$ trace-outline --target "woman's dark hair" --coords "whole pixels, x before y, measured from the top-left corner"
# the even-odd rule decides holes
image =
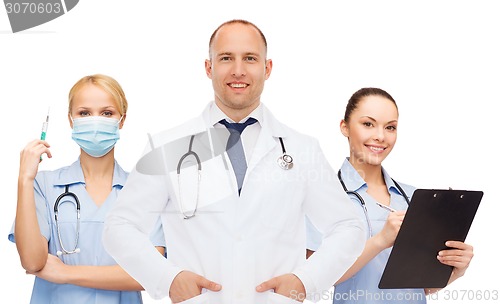
[[[374,88],[370,87],[368,88],[362,88],[357,91],[352,95],[347,104],[344,116],[344,122],[348,122],[352,112],[356,109],[360,101],[364,98],[370,96],[380,96],[388,99],[393,102],[397,110],[397,105],[395,100],[390,94],[383,90],[379,88]]]

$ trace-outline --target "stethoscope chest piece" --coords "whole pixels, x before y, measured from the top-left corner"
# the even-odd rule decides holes
[[[284,170],[288,170],[293,168],[293,159],[290,155],[286,154],[283,154],[283,155],[279,157],[277,161],[281,169],[282,168]]]
[[[293,168],[293,158],[289,155],[286,152],[282,137],[279,137],[280,145],[281,143],[282,152],[283,154],[279,157],[277,161],[280,168],[284,170],[288,170]]]

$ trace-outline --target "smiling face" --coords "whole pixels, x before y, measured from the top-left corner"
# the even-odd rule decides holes
[[[260,105],[260,99],[264,86],[264,82],[269,78],[272,67],[272,61],[266,58],[266,46],[264,41],[258,30],[253,25],[238,23],[232,23],[222,26],[216,33],[210,48],[210,60],[206,60],[205,67],[207,75],[212,81],[214,92],[215,102],[220,109],[233,120],[237,122],[244,118]]]
[[[381,166],[382,161],[387,157],[392,150],[396,142],[397,136],[398,112],[396,105],[393,101],[385,97],[378,95],[371,95],[362,97],[350,114],[347,121],[345,119],[341,121],[341,132],[349,139],[350,153],[350,161],[355,167],[364,166]]]

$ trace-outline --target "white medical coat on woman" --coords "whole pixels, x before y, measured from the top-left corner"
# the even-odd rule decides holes
[[[181,270],[189,270],[222,285],[222,290],[218,292],[203,291],[201,295],[181,303],[298,303],[293,300],[271,292],[257,293],[254,288],[262,282],[286,273],[293,273],[303,282],[310,300],[318,301],[354,262],[363,249],[365,233],[361,219],[357,216],[352,203],[341,187],[335,174],[325,158],[316,140],[295,131],[276,120],[262,103],[250,116],[257,115],[261,128],[248,166],[241,193],[239,197],[231,164],[224,150],[228,134],[226,129],[214,129],[213,115],[216,105],[212,101],[199,117],[173,129],[151,137],[148,152],[137,164],[120,194],[116,207],[111,210],[106,219],[103,239],[105,247],[118,263],[140,283],[152,297],[158,299],[168,296],[172,281]],[[150,230],[154,217],[161,213],[168,259],[164,259],[149,242],[146,232]],[[305,218],[306,214],[324,236],[322,246],[310,259],[306,260]],[[194,157],[188,157],[190,164],[182,166],[179,184],[177,173],[178,160],[188,151],[191,135],[196,135],[191,148],[201,156],[201,178],[198,186],[197,164]],[[284,153],[278,137],[282,137],[287,153],[295,159],[293,169],[283,170],[276,160]],[[190,219],[184,219],[183,214],[191,214],[196,208],[196,215]]]

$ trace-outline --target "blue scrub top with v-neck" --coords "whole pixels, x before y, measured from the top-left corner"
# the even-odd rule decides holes
[[[381,252],[371,260],[361,269],[357,273],[347,280],[335,286],[334,292],[331,296],[334,304],[353,304],[357,303],[374,304],[426,304],[426,297],[423,289],[379,289],[378,284],[387,263],[392,247],[389,247]],[[378,206],[375,199],[366,192],[368,188],[366,183],[351,164],[348,159],[345,159],[341,168],[341,175],[347,189],[351,191],[355,191],[364,199],[368,215],[374,235],[380,232],[384,227],[389,211]],[[382,168],[383,175],[390,197],[390,207],[397,210],[406,210],[408,205],[403,195],[396,186],[394,182],[386,171]],[[315,251],[321,245],[321,233],[308,221],[306,221],[307,235],[307,249]],[[352,194],[351,201],[359,208],[356,208],[359,216],[363,221],[367,232],[369,231],[364,212],[359,200]],[[414,187],[401,183],[399,183],[410,200],[415,190]],[[371,236],[368,235],[365,241]]]
[[[60,259],[67,265],[82,265],[101,266],[116,265],[114,259],[105,251],[101,240],[105,217],[110,209],[114,206],[118,194],[124,185],[128,175],[115,160],[111,193],[101,205],[97,206],[86,190],[84,177],[79,159],[71,165],[52,171],[40,171],[35,178],[34,186],[36,210],[41,233],[48,241],[48,249],[50,254],[56,255],[58,250],[62,250],[59,241],[54,215],[54,205],[58,196],[65,192],[65,186],[69,185],[69,191],[77,195],[81,206],[80,230],[78,243],[79,253],[61,255]],[[88,288],[67,284],[55,284],[37,277],[36,276],[31,299],[31,303],[70,303],[74,304],[85,303],[105,304],[122,303],[142,303],[141,293],[137,291],[116,291]],[[76,231],[76,210],[71,198],[67,196],[59,205],[58,217],[61,239],[66,250],[71,250],[75,247]],[[152,245],[165,247],[165,243],[160,219],[151,234]],[[15,242],[14,224],[8,237],[10,241]]]

